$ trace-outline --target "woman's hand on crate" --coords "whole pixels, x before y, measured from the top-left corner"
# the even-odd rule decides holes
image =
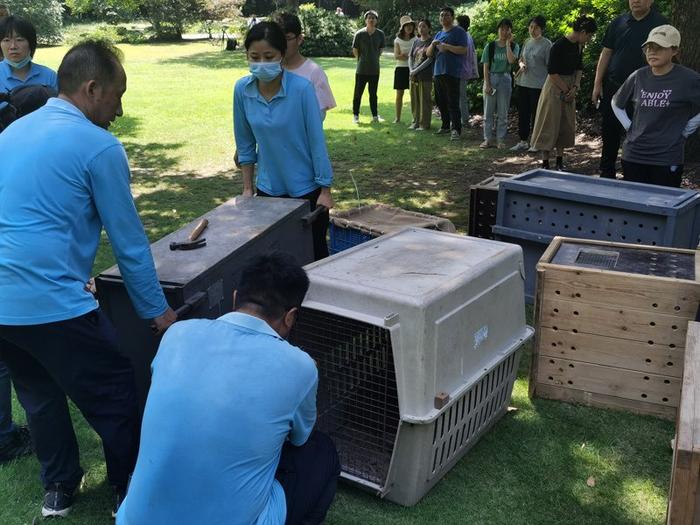
[[[331,210],[334,206],[334,202],[332,197],[330,187],[323,187],[320,193],[316,203],[317,206],[323,206]]]

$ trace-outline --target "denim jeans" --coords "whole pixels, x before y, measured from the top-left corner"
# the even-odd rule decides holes
[[[469,102],[467,93],[467,89],[468,81],[464,79],[461,79],[459,85],[459,95],[460,97],[459,101],[461,116],[462,124],[467,125],[470,119]]]
[[[0,446],[7,444],[10,440],[16,428],[12,421],[11,386],[11,381],[9,371],[4,362],[0,359]]]
[[[496,123],[496,137],[498,142],[503,142],[507,134],[507,121],[508,113],[512,91],[512,82],[510,73],[490,73],[490,77],[491,85],[496,91],[494,95],[489,95],[484,92],[484,127],[483,134],[485,140],[493,140],[494,116]]]

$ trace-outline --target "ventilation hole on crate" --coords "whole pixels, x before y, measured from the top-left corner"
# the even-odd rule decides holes
[[[513,205],[517,205],[517,201],[514,200],[513,203]]]
[[[636,240],[637,243],[641,243],[643,241],[639,238],[637,239]]]
[[[652,322],[649,323],[649,325],[653,327],[654,326],[656,326],[656,323],[652,321]]]
[[[679,329],[678,328],[678,326],[676,325],[672,325],[672,329],[675,330]]]
[[[672,348],[676,348],[676,345],[672,343],[668,345],[670,346],[668,347]]]
[[[570,211],[568,210],[566,210],[565,213],[566,215],[570,215]]]
[[[559,372],[562,373],[564,372],[564,369],[563,368],[559,368]]]
[[[646,363],[651,363],[652,361],[652,360],[648,358],[646,359],[645,360]]]
[[[556,347],[557,345],[557,343],[553,343],[555,342],[551,343],[552,348],[553,347]]]
[[[574,311],[573,314],[575,315],[579,315],[579,312],[578,311]]]
[[[612,223],[614,222],[613,219],[613,218],[609,218],[608,220],[611,224]]]
[[[670,380],[666,379],[664,380],[664,384],[670,384]]]
[[[654,341],[652,340],[648,340],[648,344],[651,345],[655,344],[654,343]]]
[[[578,330],[577,329],[573,329],[572,332],[574,333],[578,333]]]
[[[644,376],[644,377],[643,379],[647,381],[650,380],[649,376]]]
[[[662,399],[663,402],[668,402],[668,398],[665,397],[663,398]]]
[[[570,363],[568,366],[571,368],[574,368],[574,365]]]
[[[579,293],[575,293],[575,297],[580,298],[581,296],[581,294]]]
[[[656,241],[652,241],[651,244],[651,245],[655,246],[657,244]]]
[[[582,231],[582,227],[580,226],[578,227],[577,228],[578,231]]]
[[[645,393],[641,394],[641,397],[645,399],[647,398],[647,394],[643,394]]]
[[[576,349],[576,347],[575,346],[571,346],[570,349],[575,351]]]
[[[657,303],[653,303],[652,306],[653,308],[657,308],[658,306],[658,304]]]
[[[644,225],[642,224],[638,224],[639,229],[640,228],[644,228]]]
[[[530,218],[529,220],[529,217],[526,217],[525,220],[527,222],[529,222]]]
[[[526,207],[530,207],[532,205],[530,203],[526,203]]]
[[[622,235],[621,238],[622,240],[626,240],[626,236],[624,235]]]
[[[555,362],[555,361],[550,359],[550,364],[554,364]]]
[[[611,237],[612,235],[609,231],[607,234],[608,237]]]
[[[671,366],[673,366],[673,362],[669,362],[671,361],[667,362],[666,365],[670,367]]]
[[[674,308],[675,311],[678,311],[682,308],[678,305],[677,304]]]
[[[591,234],[596,234],[596,231],[595,230],[591,230]]]
[[[548,380],[552,381],[555,379],[551,376],[548,376]]]
[[[539,225],[543,224],[543,220],[541,219],[539,219],[538,222],[538,224],[541,224]]]
[[[569,380],[566,382],[570,385],[573,385],[573,381]]]
[[[658,229],[658,226],[654,226],[653,229],[655,231],[659,230]]]
[[[539,210],[544,210],[544,206],[539,206]]]
[[[593,219],[598,219],[598,217],[595,213],[593,216]]]
[[[555,326],[554,326],[551,328],[555,331],[556,331],[559,329]]]
[[[554,207],[552,211],[554,212],[552,213],[554,213],[558,212],[557,211],[556,207],[555,209]]]
[[[555,294],[559,295],[561,293],[560,290],[555,290]]]
[[[623,224],[626,225],[628,224],[628,221],[627,220],[623,220]]]
[[[568,229],[569,227],[569,226],[565,224],[564,227],[564,229]]]
[[[556,227],[556,223],[552,222],[551,225],[552,227]]]
[[[552,310],[556,313],[560,312],[559,311],[559,309],[557,308],[555,308]]]
[[[516,217],[516,215],[514,214],[512,214],[512,218],[515,219]]]

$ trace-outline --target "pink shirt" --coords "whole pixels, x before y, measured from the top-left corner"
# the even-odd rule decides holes
[[[313,61],[307,58],[301,66],[292,70],[288,70],[295,74],[305,78],[313,84],[323,119],[325,119],[326,111],[336,107],[336,102],[333,95],[326,75],[320,66]]]

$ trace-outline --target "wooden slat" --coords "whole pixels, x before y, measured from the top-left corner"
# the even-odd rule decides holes
[[[573,300],[579,303],[588,303],[626,308],[688,318],[694,318],[700,298],[700,282],[614,272],[548,265],[544,272],[546,276],[543,293],[547,297]]]
[[[566,242],[580,244],[586,244],[594,246],[602,246],[608,248],[615,248],[628,249],[633,248],[637,250],[645,250],[657,252],[663,251],[671,253],[692,254],[697,253],[696,250],[685,248],[679,248],[667,247],[648,245],[612,242],[600,240],[579,238],[573,238],[557,236],[553,238],[552,243],[556,241],[559,243],[558,246]],[[544,264],[550,263],[556,253],[556,250],[552,252],[546,251],[539,261]],[[697,247],[700,249],[700,245]]]
[[[541,356],[539,357],[537,382],[567,388],[608,395],[645,403],[651,403],[673,407],[678,407],[680,400],[681,381],[677,378],[648,373],[639,372],[556,358]]]
[[[568,359],[582,362],[664,375],[679,378],[683,376],[683,364],[684,348],[673,349],[657,344],[650,345],[646,342],[626,340],[582,333],[576,333],[544,327],[539,327],[537,355]]]
[[[545,279],[544,272],[538,270],[536,278],[536,292],[534,304],[535,304],[534,318],[535,334],[533,349],[533,354],[531,359],[528,394],[531,398],[534,393],[534,389],[536,382],[537,373],[538,353],[540,346],[539,340],[541,336],[541,329],[540,316],[541,304],[543,296],[543,292],[542,292]],[[557,240],[555,239],[552,244]]]
[[[700,523],[700,512],[698,483],[700,482],[700,323],[689,322],[685,357],[686,363],[683,376],[681,401],[678,413],[676,437],[674,449],[673,462],[667,519],[667,524],[680,525],[690,525]]]
[[[535,388],[534,393],[534,397],[561,401],[569,403],[608,409],[619,410],[645,415],[651,415],[665,419],[672,420],[676,417],[676,407],[667,406],[630,400],[609,395],[588,392],[546,384],[538,383]]]
[[[540,314],[540,322],[542,326],[555,329],[645,342],[653,341],[650,344],[668,345],[669,348],[684,348],[688,320],[679,317],[628,309],[623,307],[616,308],[588,303],[577,303],[573,301],[557,300],[545,297]]]

